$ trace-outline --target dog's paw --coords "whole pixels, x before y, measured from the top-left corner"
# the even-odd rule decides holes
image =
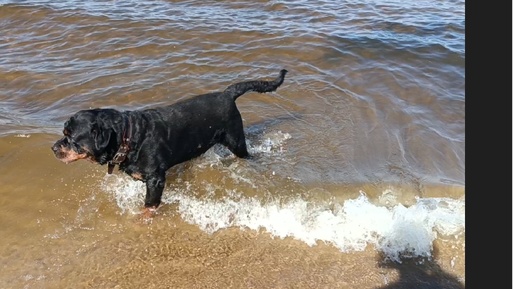
[[[153,207],[146,207],[140,212],[138,220],[145,224],[151,224],[154,218],[157,214],[157,208]]]

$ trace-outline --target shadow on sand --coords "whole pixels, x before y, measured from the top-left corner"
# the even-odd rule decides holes
[[[391,260],[380,254],[379,259],[379,267],[382,268],[396,269],[398,271],[399,277],[396,281],[384,286],[376,288],[379,289],[452,289],[465,289],[465,285],[459,281],[457,277],[444,271],[436,262],[428,258],[402,258],[400,263]],[[438,253],[434,247],[433,257],[436,258]]]

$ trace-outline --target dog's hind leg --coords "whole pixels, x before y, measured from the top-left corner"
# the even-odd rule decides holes
[[[246,145],[245,138],[242,121],[235,121],[231,127],[226,132],[222,140],[222,144],[226,146],[232,153],[241,158],[245,158],[249,157],[249,153],[248,153]]]

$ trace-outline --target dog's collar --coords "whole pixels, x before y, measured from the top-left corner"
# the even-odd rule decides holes
[[[108,162],[108,174],[112,174],[115,165],[119,165],[124,162],[130,150],[130,144],[129,146],[132,130],[131,123],[129,115],[124,113],[122,115],[124,122],[124,127],[123,131],[122,142],[118,150],[112,160]]]

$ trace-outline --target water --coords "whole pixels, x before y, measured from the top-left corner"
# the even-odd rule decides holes
[[[405,288],[465,288],[465,22],[464,1],[373,1],[219,1],[212,3],[194,1],[0,1],[0,175],[0,226],[2,230],[0,288]],[[159,215],[149,224],[137,218],[143,205],[144,185],[120,173],[108,175],[105,167],[82,161],[65,165],[55,159],[49,146],[60,137],[64,120],[78,110],[101,106],[129,110],[165,105],[194,95],[222,89],[237,81],[275,77],[281,68],[289,69],[285,82],[276,92],[265,94],[249,93],[238,99],[252,160],[237,159],[226,149],[218,145],[199,158],[170,169]]]

